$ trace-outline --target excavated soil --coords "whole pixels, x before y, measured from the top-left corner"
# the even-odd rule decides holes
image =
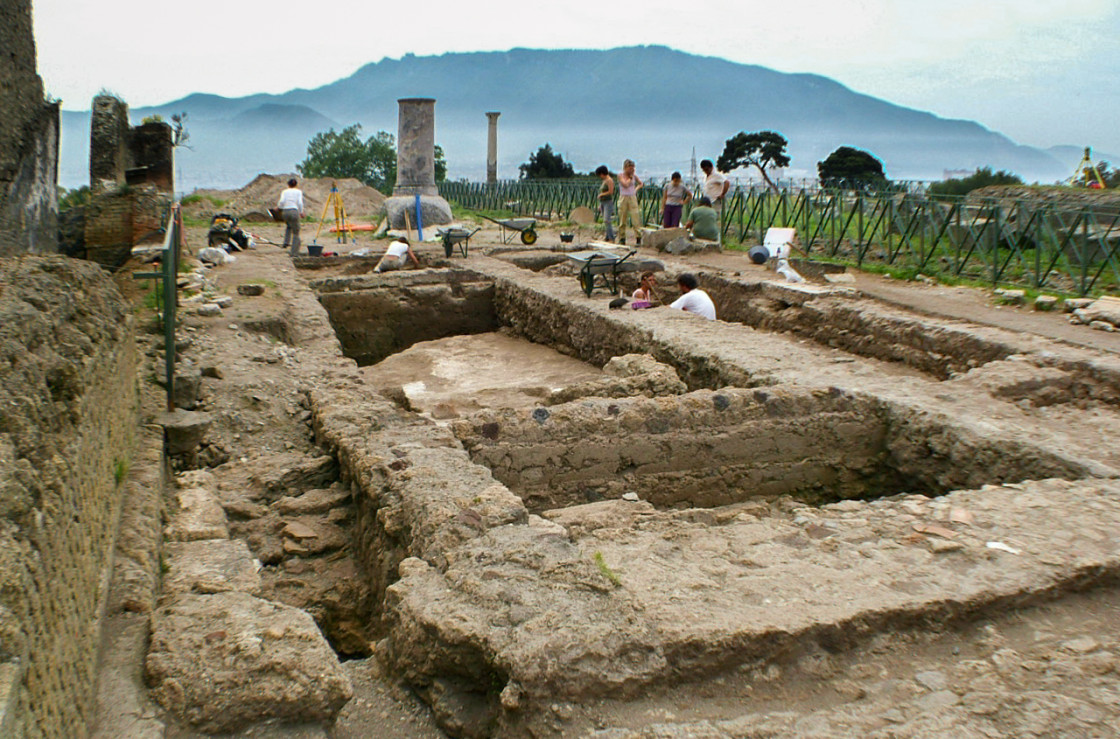
[[[243,187],[235,190],[200,189],[191,194],[202,197],[184,206],[184,213],[188,218],[208,219],[218,212],[228,213],[248,221],[268,220],[268,209],[275,207],[279,195],[287,186],[287,181],[293,177],[299,180],[299,187],[304,193],[307,217],[318,219],[322,216],[332,188],[336,186],[348,217],[365,220],[374,219],[383,214],[384,194],[353,178],[338,179],[316,178],[305,179],[297,174],[261,174]],[[333,206],[327,216],[333,223]]]
[[[1120,736],[1120,444],[1120,358],[1112,335],[1070,326],[1063,315],[1023,314],[1029,330],[1014,329],[1014,308],[998,308],[974,291],[937,300],[924,288],[893,283],[888,302],[851,288],[786,285],[733,252],[664,262],[663,300],[674,298],[671,275],[696,270],[724,320],[710,322],[667,309],[611,311],[605,292],[586,298],[574,279],[487,257],[499,234],[490,229],[472,238],[470,259],[445,259],[441,246],[419,246],[425,270],[370,276],[370,259],[290,260],[283,250],[263,245],[208,273],[217,293],[234,298],[219,316],[188,315],[180,331],[185,367],[202,374],[199,408],[215,417],[198,457],[183,466],[205,470],[235,539],[259,561],[260,597],[308,611],[344,664],[355,694],[333,724],[244,727],[238,737],[685,737]],[[169,737],[199,736],[173,713],[161,712]],[[240,296],[237,286],[264,285],[262,296]],[[261,235],[279,241],[279,228],[264,224]],[[545,229],[537,247],[560,240]]]

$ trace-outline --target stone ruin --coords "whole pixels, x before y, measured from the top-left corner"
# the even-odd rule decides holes
[[[0,257],[24,253],[45,254],[57,252],[57,172],[59,133],[59,104],[44,100],[43,82],[37,73],[30,0],[15,0],[0,6],[0,87]]]
[[[405,229],[410,222],[412,228],[417,228],[416,199],[419,196],[421,225],[426,229],[452,222],[450,205],[439,195],[435,180],[435,100],[430,98],[403,98],[398,100],[399,112],[397,166],[397,178],[392,197],[385,201],[386,214],[391,228]]]
[[[128,259],[135,245],[162,241],[163,219],[174,192],[174,152],[171,127],[167,122],[153,121],[133,127],[128,124],[128,104],[110,95],[98,95],[92,102],[90,156],[90,202],[69,215],[63,231],[69,235],[62,250],[72,256],[84,257],[114,269]]]

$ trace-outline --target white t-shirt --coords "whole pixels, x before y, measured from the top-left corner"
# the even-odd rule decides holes
[[[396,257],[402,260],[409,250],[409,245],[403,241],[395,240],[389,244],[386,252],[386,256]]]
[[[706,178],[704,184],[704,193],[713,204],[717,204],[717,199],[722,197],[724,184],[727,182],[727,177],[723,174],[713,168],[712,172]]]
[[[669,307],[700,315],[710,320],[716,320],[715,306],[709,295],[701,289],[697,288],[685,293],[670,305]]]
[[[294,209],[303,212],[304,208],[303,193],[297,188],[287,188],[281,193],[276,206],[281,209]]]

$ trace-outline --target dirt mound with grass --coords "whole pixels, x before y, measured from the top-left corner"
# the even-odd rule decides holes
[[[303,179],[293,174],[260,174],[245,186],[237,190],[199,189],[184,199],[184,212],[190,218],[207,219],[217,212],[228,212],[246,221],[269,220],[268,209],[275,206],[280,193],[286,188],[288,179],[295,177],[304,193],[307,216],[319,218],[333,186],[337,187],[348,216],[357,219],[375,219],[382,214],[385,195],[353,178],[337,179]],[[333,208],[327,217],[333,218]]]

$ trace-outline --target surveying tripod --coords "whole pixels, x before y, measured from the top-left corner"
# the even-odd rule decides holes
[[[352,243],[356,243],[353,226],[348,220],[343,202],[335,181],[332,181],[332,186],[324,207],[312,244],[316,244],[328,211],[333,206],[335,229],[337,236],[337,243],[346,243],[346,238],[344,234],[349,234],[349,238]]]

